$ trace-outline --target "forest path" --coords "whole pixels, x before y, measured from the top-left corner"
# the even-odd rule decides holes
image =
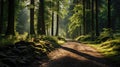
[[[39,67],[114,67],[109,65],[108,66],[108,61],[106,61],[102,55],[93,48],[89,46],[79,43],[75,42],[68,42],[66,43],[59,48],[53,51],[48,55],[50,59],[50,61],[46,63],[44,63]]]

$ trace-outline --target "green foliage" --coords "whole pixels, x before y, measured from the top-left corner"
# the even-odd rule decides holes
[[[100,33],[100,35],[97,40],[98,43],[108,41],[106,40],[113,39],[113,34],[111,29],[107,29],[105,28],[104,27],[103,32]]]
[[[57,36],[58,42],[57,40],[58,44],[63,45],[66,41],[64,37]]]
[[[100,47],[98,47],[98,51],[99,49],[101,53],[102,52],[107,58],[111,59],[114,63],[119,64],[120,59],[119,55],[120,57],[120,40],[118,39],[114,40],[112,40],[104,42],[105,43],[100,44]]]
[[[0,41],[0,46],[2,46],[12,44],[14,43],[14,39],[8,38],[3,38],[5,39],[1,38]]]
[[[115,33],[114,36],[115,39],[120,39],[120,33]]]
[[[91,41],[91,36],[89,35],[84,35],[77,37],[75,40],[82,42],[87,41]]]
[[[57,37],[58,40],[66,41],[64,37],[58,36]]]
[[[120,40],[116,39],[117,40],[113,40],[107,41],[102,43],[100,47],[104,48],[104,49],[108,48],[112,48],[112,50],[120,50]]]
[[[100,52],[107,58],[112,59],[110,60],[117,64],[119,64],[120,58],[120,39],[114,39],[116,40],[112,40],[106,41],[102,43],[97,45],[96,44],[94,45],[90,45],[94,47]]]
[[[17,39],[20,39],[15,37],[13,38],[13,36],[8,36],[10,37],[7,37],[10,42],[6,41],[6,39],[3,39],[4,42],[1,43],[0,41],[0,43],[5,45],[0,46],[0,67],[2,66],[15,67],[22,67],[26,65],[28,67],[30,67],[32,62],[36,61],[36,59],[40,61],[41,61],[46,58],[44,58],[45,56],[47,59],[47,54],[53,50],[59,47],[57,40],[59,39],[64,40],[60,37],[56,37],[44,36],[40,36],[37,38],[33,38],[32,36],[30,41],[29,39],[30,42],[28,42],[24,40],[18,41],[16,42]],[[9,39],[13,39],[13,41],[15,42],[13,42]],[[20,35],[18,34],[17,34],[18,36]],[[11,42],[13,43],[10,43]]]
[[[50,42],[51,44],[57,48],[58,46],[59,48],[58,39],[56,37],[48,36],[43,36],[42,35],[41,40]]]
[[[82,19],[81,21],[83,13],[82,10],[82,5],[76,5],[73,10],[74,12],[74,13],[70,18],[71,23],[76,23],[74,24],[72,24],[70,27],[73,25],[76,25],[76,24],[79,25],[82,23]]]
[[[82,5],[78,4],[80,5],[75,5],[75,6],[73,10],[74,14],[69,18],[70,22],[68,28],[69,26],[68,31],[70,34],[70,36],[77,37],[75,36],[74,35],[74,34],[77,35],[79,35],[79,33],[77,34],[74,33],[77,33],[78,32],[81,26],[82,22],[82,16],[83,14],[82,9]]]
[[[17,42],[22,40],[26,40],[28,35],[29,34],[25,32],[24,34],[18,34],[17,32],[15,36],[11,35],[7,36],[0,36],[0,46],[8,45],[13,44]]]

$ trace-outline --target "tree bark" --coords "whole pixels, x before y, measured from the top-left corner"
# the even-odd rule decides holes
[[[51,30],[51,34],[53,37],[54,33],[54,12],[52,12],[52,24],[51,28],[52,26]]]
[[[14,19],[15,21],[14,17],[15,19],[14,15],[15,17],[15,0],[8,0],[8,23],[6,33],[6,35],[15,35],[15,24]]]
[[[87,34],[86,33],[86,25],[85,14],[86,16],[85,7],[85,0],[83,0],[83,25],[84,31],[83,35]]]
[[[108,0],[108,21],[107,28],[112,28],[111,21],[111,0]]]
[[[91,39],[94,40],[94,0],[92,0],[91,12],[92,16],[91,21]]]
[[[40,4],[39,2],[39,9],[38,20],[38,24],[37,29],[38,27],[37,31],[38,29],[38,34],[42,35],[46,35],[45,27],[44,14],[44,0],[39,0]]]
[[[56,29],[56,36],[60,35],[58,34],[59,32],[59,1],[57,1],[57,18]]]
[[[99,12],[98,5],[98,0],[94,0],[96,1],[96,36],[99,36],[99,32],[98,19],[98,10]]]
[[[33,34],[31,35],[35,34],[34,26],[34,0],[30,0],[30,3],[33,7],[31,8],[30,9],[30,34]]]
[[[3,0],[0,0],[0,34],[2,34],[3,28]]]

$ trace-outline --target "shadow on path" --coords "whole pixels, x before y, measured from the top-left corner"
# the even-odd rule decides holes
[[[79,60],[75,58],[67,56],[63,57],[52,61],[48,64],[49,65],[45,67],[108,67],[106,66],[102,66],[96,63],[92,62],[88,60]]]
[[[66,50],[78,55],[86,58],[87,59],[97,62],[104,64],[106,61],[105,62],[104,58],[99,58],[94,56],[88,55],[90,54],[83,53],[73,49],[67,47],[63,47],[61,46],[62,49]]]
[[[71,48],[67,46],[61,46],[60,49],[62,49],[54,53],[55,55],[52,56],[54,57],[58,52],[58,54],[62,53],[60,52],[64,50],[67,51],[68,51],[68,55],[63,56],[65,55],[62,55],[62,56],[52,60],[47,63],[46,63],[42,66],[39,67],[115,67],[117,66],[112,66],[109,62],[105,60],[106,59],[102,57],[98,57],[94,55],[95,53],[91,51],[90,53],[93,53],[93,55],[85,53],[88,51],[83,51],[82,53],[80,49],[80,52],[79,50],[75,48]],[[74,55],[78,56],[79,57],[74,57]],[[76,43],[73,44],[72,42],[72,44],[75,46]],[[70,51],[71,57],[69,54]],[[69,42],[68,45],[70,46]],[[66,53],[67,55],[66,51],[64,54]],[[80,44],[79,46],[81,47]],[[83,48],[85,47],[84,45]],[[73,47],[72,45],[71,47]],[[77,45],[76,47],[78,47]]]

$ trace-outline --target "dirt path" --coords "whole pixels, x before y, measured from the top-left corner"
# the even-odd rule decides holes
[[[59,48],[53,51],[48,55],[51,60],[47,63],[43,63],[42,66],[39,67],[112,67],[114,66],[110,66],[105,59],[102,58],[104,57],[93,48],[90,47],[83,44],[82,44],[75,42],[68,42],[66,43]]]

